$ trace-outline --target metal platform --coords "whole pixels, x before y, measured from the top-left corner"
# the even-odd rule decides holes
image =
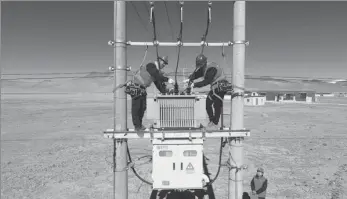
[[[239,130],[232,130],[225,128],[222,130],[206,131],[205,129],[193,130],[163,130],[153,129],[145,131],[134,131],[132,128],[125,132],[116,132],[112,129],[107,129],[104,133],[104,138],[117,139],[155,139],[178,138],[209,138],[232,137],[250,137],[250,130],[245,129]]]

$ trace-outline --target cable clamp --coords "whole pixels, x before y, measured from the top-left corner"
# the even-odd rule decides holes
[[[159,46],[159,41],[158,40],[154,40],[153,43],[154,46]]]
[[[236,169],[236,173],[237,172],[241,170],[247,170],[248,169],[248,165],[244,164],[238,167],[239,166],[232,166],[230,163],[230,158],[229,161],[228,161],[224,164],[222,165],[227,167],[230,169],[228,170]]]
[[[126,67],[126,69],[120,68],[115,69],[114,66],[109,66],[108,70],[111,72],[114,72],[116,70],[122,70],[131,71],[131,66]]]
[[[249,46],[249,41],[243,40],[239,40],[241,41],[234,41],[232,42],[233,46],[235,44],[246,44],[244,45]]]
[[[183,43],[180,39],[179,37],[177,40],[177,46],[179,47],[183,46]]]
[[[109,46],[111,46],[115,47],[117,43],[118,44],[122,44],[129,45],[128,42],[122,42],[113,40],[109,40],[108,43]]]

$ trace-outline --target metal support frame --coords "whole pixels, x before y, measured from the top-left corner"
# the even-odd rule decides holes
[[[139,132],[131,130],[122,132],[116,131],[113,130],[115,129],[107,129],[104,133],[104,137],[114,139],[141,139],[145,138],[150,139],[178,139],[185,138],[189,139],[196,138],[209,138],[232,137],[246,137],[250,136],[250,131],[245,129],[243,130],[232,130],[228,129],[222,130],[214,130],[213,132],[209,132],[202,130],[194,130],[188,131],[176,130],[160,131],[162,130],[150,131],[143,131]]]
[[[151,42],[135,42],[131,41],[123,42],[125,44],[131,46],[157,46],[176,47],[178,46],[193,47],[207,46],[212,47],[223,47],[232,46],[236,44],[244,44],[249,45],[249,41],[239,40],[241,41],[236,41],[230,42],[232,41],[222,43],[204,42],[196,43],[198,42],[179,42],[181,41],[175,42],[161,42],[157,41]],[[113,40],[108,41],[108,45],[112,46],[116,46],[117,43],[120,43]]]
[[[244,88],[245,78],[244,74],[245,62],[245,44],[238,44],[233,46],[233,85],[235,85],[234,91],[239,94],[231,98],[232,106],[230,112],[231,117],[230,120],[231,125],[231,129],[242,129],[244,125],[244,106],[243,93],[244,91],[239,88]],[[238,138],[228,138],[229,148],[229,157],[231,168],[229,171],[228,186],[228,199],[241,199],[243,192],[243,170],[237,170],[243,163],[243,136]],[[234,1],[234,21],[233,36],[235,41],[245,41],[245,15],[246,1]]]

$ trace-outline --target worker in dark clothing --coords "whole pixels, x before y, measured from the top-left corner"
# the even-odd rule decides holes
[[[228,91],[231,91],[232,87],[230,83],[227,80],[222,68],[217,64],[213,62],[207,62],[207,57],[201,54],[196,57],[196,69],[189,77],[189,79],[185,80],[186,83],[189,82],[191,88],[198,88],[203,87],[209,85],[211,86],[211,90],[208,94],[206,101],[206,110],[210,121],[206,128],[206,129],[211,130],[217,130],[223,106],[223,102],[224,96]],[[204,77],[203,81],[193,83],[194,80],[199,78]],[[213,112],[212,106],[215,108]]]
[[[251,182],[251,187],[252,193],[253,195],[257,195],[258,199],[265,199],[266,195],[267,186],[268,182],[266,178],[262,175],[264,175],[264,169],[262,168],[258,168],[257,171],[257,173],[253,178]]]
[[[159,58],[159,63],[158,61],[150,62],[145,66],[141,66],[134,76],[132,81],[128,82],[126,90],[126,93],[130,95],[132,99],[132,111],[131,109],[132,116],[132,120],[136,131],[142,131],[146,129],[142,124],[143,117],[146,110],[147,99],[147,95],[146,88],[150,87],[153,82],[158,90],[162,93],[166,93],[167,91],[165,83],[166,82],[173,84],[174,80],[171,79],[164,76],[160,70],[164,68],[168,63],[168,56],[164,56]]]

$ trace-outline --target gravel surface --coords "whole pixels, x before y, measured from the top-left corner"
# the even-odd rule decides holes
[[[23,198],[42,199],[52,199],[65,198],[69,199],[102,198],[112,198],[112,141],[102,137],[102,131],[108,128],[112,128],[112,96],[100,94],[86,94],[68,95],[3,95],[1,115],[2,119],[1,150],[1,199],[19,199]],[[251,130],[251,137],[247,138],[244,143],[245,163],[249,169],[244,171],[244,191],[250,191],[249,183],[254,174],[257,167],[262,166],[265,170],[265,177],[269,179],[268,192],[269,198],[284,198],[317,199],[321,198],[338,199],[347,198],[347,133],[347,106],[335,104],[347,104],[347,99],[327,99],[322,98],[319,104],[270,104],[260,107],[245,107],[245,127]],[[129,171],[129,199],[142,198],[149,198],[150,187],[140,181]],[[212,139],[206,141],[205,148],[206,154],[209,159],[209,168],[213,177],[217,169],[217,158],[219,139]],[[149,140],[130,140],[129,145],[134,158],[151,153],[151,146]],[[214,185],[216,197],[222,199],[227,198],[227,169],[223,168],[218,179]],[[138,166],[139,173],[150,180],[151,164]],[[225,114],[229,111],[229,102],[225,102]],[[227,146],[223,155],[223,161],[227,161]],[[130,113],[128,111],[128,125],[132,128]]]

